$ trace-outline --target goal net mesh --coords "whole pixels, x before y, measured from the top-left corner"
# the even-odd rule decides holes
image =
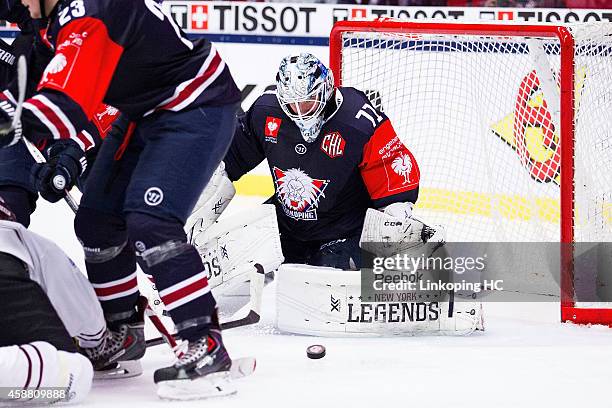
[[[341,85],[355,87],[366,92],[374,105],[389,116],[400,138],[415,155],[421,169],[421,186],[417,210],[427,221],[445,225],[448,241],[559,242],[562,222],[572,222],[572,217],[560,217],[561,151],[560,116],[569,112],[562,109],[559,84],[561,76],[570,74],[561,71],[560,42],[557,37],[529,37],[503,34],[507,28],[500,26],[498,35],[409,33],[347,31],[341,35]],[[612,242],[612,27],[608,24],[584,24],[569,27],[575,42],[574,85],[575,165],[573,181],[575,194],[574,240],[578,242]]]

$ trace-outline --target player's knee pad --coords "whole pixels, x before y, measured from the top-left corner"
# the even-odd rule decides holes
[[[197,253],[193,247],[187,243],[186,236],[183,226],[179,221],[171,218],[163,219],[149,214],[137,212],[131,212],[126,215],[126,220],[129,237],[133,243],[137,252],[147,268],[151,268],[164,262],[188,252],[193,252]]]
[[[180,221],[173,219],[163,219],[144,213],[133,212],[127,214],[126,219],[130,239],[138,253],[139,263],[145,272],[152,275],[161,298],[174,321],[177,329],[183,337],[188,338],[194,333],[189,329],[193,327],[196,332],[210,323],[209,315],[214,307],[214,300],[210,294],[201,258],[195,248],[186,242],[186,235]]]
[[[111,215],[89,208],[81,207],[76,215],[74,223],[75,232],[84,249],[85,259],[86,263],[96,264],[108,262],[114,259],[120,255],[128,243],[128,238],[126,230],[125,221],[120,217]]]

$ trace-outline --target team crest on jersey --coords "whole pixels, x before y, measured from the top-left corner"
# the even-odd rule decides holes
[[[277,138],[280,127],[282,120],[279,118],[268,116],[266,120],[264,132],[266,142],[277,143]]]
[[[346,143],[344,139],[339,132],[332,132],[325,135],[322,139],[321,146],[321,150],[328,155],[332,159],[343,155]]]
[[[109,105],[102,105],[97,113],[95,113],[93,121],[96,126],[97,127],[101,137],[104,138],[112,128],[112,124],[119,115],[119,111],[115,108]],[[104,110],[101,109],[104,108]]]
[[[39,89],[43,86],[48,85],[52,85],[61,89],[64,89],[66,85],[80,51],[80,45],[69,43],[62,46],[61,51],[59,50],[47,66],[43,74],[39,87]]]
[[[420,175],[418,167],[413,156],[405,147],[396,135],[392,140],[379,150],[386,175],[388,192],[410,189],[418,186]]]
[[[408,154],[401,154],[393,160],[391,166],[394,172],[400,176],[402,176],[404,179],[402,184],[408,184],[410,181],[410,175],[412,168],[412,160]]]
[[[325,197],[324,191],[330,181],[326,180],[314,179],[301,169],[293,169],[284,170],[274,167],[273,172],[277,199],[281,204],[286,215],[297,220],[317,220],[317,207],[321,198]]]

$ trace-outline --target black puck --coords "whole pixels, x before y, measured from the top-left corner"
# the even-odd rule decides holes
[[[307,354],[308,358],[313,359],[319,359],[323,358],[326,354],[326,350],[324,346],[322,345],[312,345],[307,348]]]

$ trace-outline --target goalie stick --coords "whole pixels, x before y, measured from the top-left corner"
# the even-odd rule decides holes
[[[265,272],[261,264],[255,263],[255,270],[251,273],[249,291],[250,292],[249,313],[243,318],[229,321],[221,323],[221,329],[225,330],[244,326],[254,324],[260,321],[261,312],[262,294],[265,281]],[[146,347],[152,347],[167,342],[166,335],[162,333],[162,337],[146,340]],[[181,340],[177,333],[173,335],[170,335],[174,341]]]

